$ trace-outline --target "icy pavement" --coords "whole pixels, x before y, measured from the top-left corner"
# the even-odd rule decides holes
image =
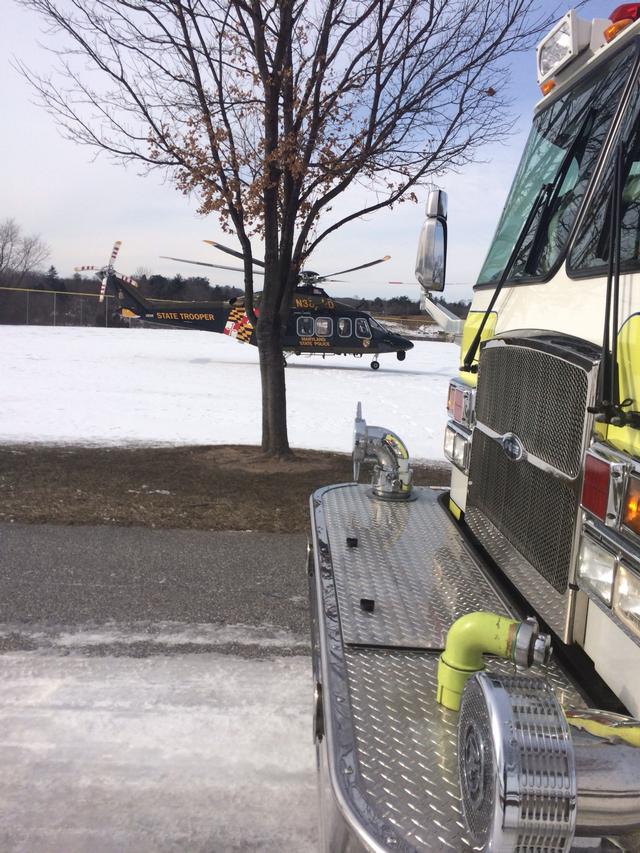
[[[253,660],[211,653],[141,658],[22,652],[0,655],[0,767],[0,849],[6,853],[145,853],[151,851],[205,851],[212,853],[255,851],[302,853],[316,848],[315,776],[310,717],[310,664],[306,656]]]
[[[260,385],[257,350],[221,335],[197,331],[154,329],[112,329],[63,327],[3,326],[0,338],[0,375],[2,379],[2,410],[0,414],[0,442],[83,443],[105,445],[150,444],[260,444]],[[443,459],[442,440],[446,419],[446,397],[449,380],[457,371],[459,348],[453,344],[417,341],[404,362],[398,362],[393,354],[380,356],[381,369],[374,373],[369,366],[371,359],[335,356],[326,359],[292,356],[286,375],[290,442],[294,447],[350,452],[353,419],[357,400],[362,401],[365,420],[398,431],[415,459]]]
[[[312,681],[308,634],[304,535],[288,535],[0,524],[0,852],[5,853],[241,853],[306,853],[315,849],[317,823],[314,751],[311,734]]]

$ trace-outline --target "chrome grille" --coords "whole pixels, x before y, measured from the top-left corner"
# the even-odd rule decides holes
[[[588,392],[588,376],[584,369],[545,352],[520,346],[500,346],[485,349],[482,355],[480,371],[487,378],[480,381],[477,403],[476,419],[502,434],[512,431],[522,440],[527,451],[539,457],[555,468],[573,477],[577,477],[581,469],[583,434]]]
[[[477,426],[473,433],[466,518],[470,528],[539,613],[557,633],[566,635],[573,600],[568,585],[572,578],[572,555],[579,508],[581,476],[587,433],[588,410],[593,393],[597,354],[577,351],[550,339],[529,338],[510,343],[503,340],[490,342],[481,353],[476,408]],[[511,459],[499,441],[506,434],[516,435],[525,451],[522,460]],[[505,546],[511,553],[505,562]]]
[[[500,530],[535,569],[560,593],[565,591],[568,579],[573,534],[578,508],[578,496],[573,485],[527,464],[513,464],[505,454],[500,446],[477,429],[474,435],[470,477],[472,482],[470,497],[473,504]]]

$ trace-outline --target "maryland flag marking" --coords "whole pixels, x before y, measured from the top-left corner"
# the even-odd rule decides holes
[[[227,319],[224,330],[224,334],[228,335],[233,338],[241,342],[249,343],[253,331],[253,327],[246,314],[244,308],[240,307],[236,307],[231,310]]]

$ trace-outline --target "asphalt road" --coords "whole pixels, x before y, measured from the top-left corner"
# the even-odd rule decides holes
[[[0,852],[8,853],[305,853],[317,848],[315,761],[311,735],[311,695],[304,535],[221,533],[105,527],[66,527],[0,524]]]
[[[232,533],[101,526],[64,527],[44,525],[0,524],[0,648],[32,648],[34,627],[49,633],[59,627],[116,625],[124,629],[127,625],[139,636],[145,625],[149,632],[157,634],[157,626],[172,623],[188,626],[207,625],[212,636],[211,626],[260,626],[263,634],[266,626],[293,635],[297,651],[308,634],[306,560],[306,536],[299,534]],[[227,631],[208,644],[201,636],[196,648],[264,654],[264,644],[245,642],[239,648]],[[174,639],[166,648],[167,653],[178,653],[189,649]],[[145,643],[137,640],[134,653],[145,654]],[[158,653],[158,639],[149,644],[148,652]]]

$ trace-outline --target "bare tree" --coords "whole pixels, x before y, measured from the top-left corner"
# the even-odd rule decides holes
[[[0,283],[7,284],[19,285],[28,274],[35,272],[43,265],[50,255],[50,249],[38,235],[25,236],[19,225],[12,218],[6,218],[0,225]]]
[[[275,456],[289,453],[281,337],[302,263],[319,242],[354,218],[415,197],[415,188],[470,161],[484,144],[503,139],[509,130],[508,105],[503,94],[506,57],[530,46],[533,36],[547,24],[527,0],[219,0],[21,0],[22,4],[41,13],[54,30],[69,37],[65,44],[56,41],[57,71],[46,78],[22,68],[70,139],[109,152],[118,162],[136,161],[171,172],[179,190],[199,195],[202,213],[216,213],[225,229],[238,237],[243,254],[247,312],[257,324],[263,399],[262,450]],[[264,285],[259,303],[254,303],[254,260],[250,239],[257,234],[264,242]],[[330,213],[339,195],[359,184],[368,190],[368,201]]]

